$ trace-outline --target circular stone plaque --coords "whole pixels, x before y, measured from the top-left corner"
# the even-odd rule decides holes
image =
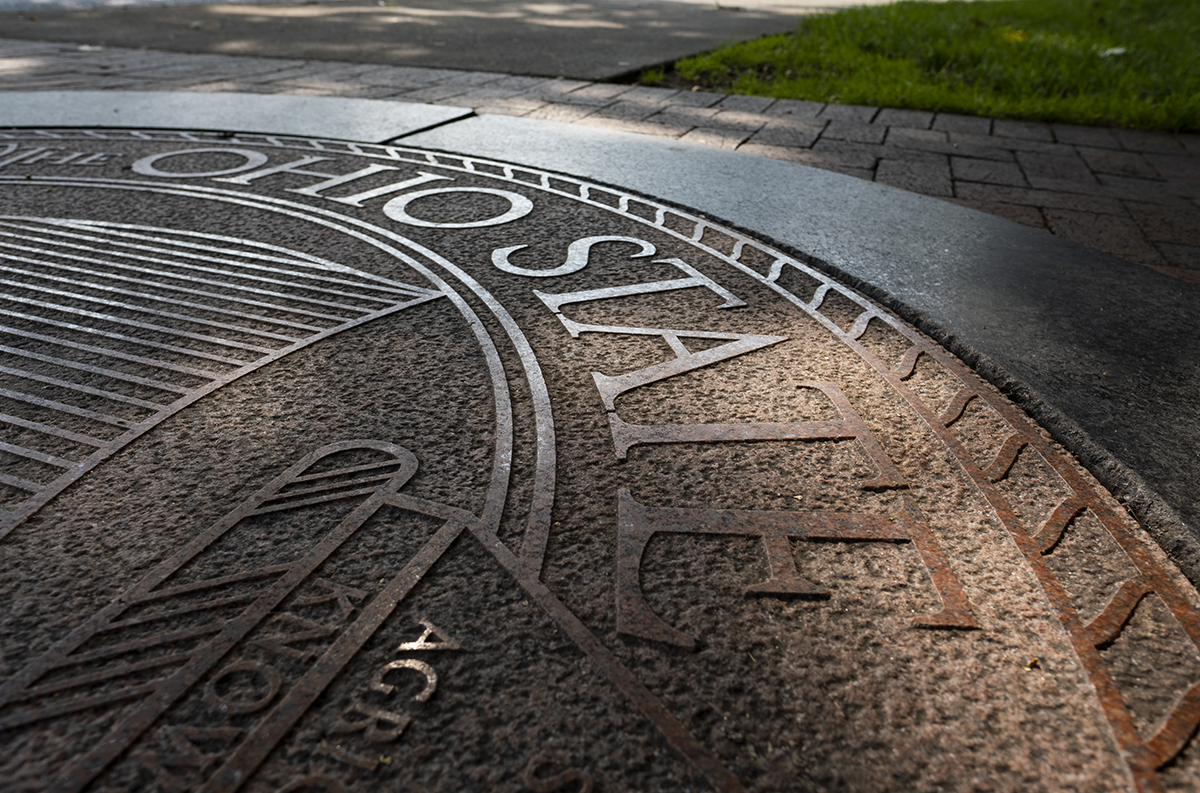
[[[1200,717],[1200,622],[1194,592],[1115,501],[1021,412],[939,346],[802,259],[681,209],[567,176],[440,152],[279,136],[162,132],[29,131],[0,138],[0,778],[8,790],[313,791],[827,791],[1187,789],[1197,782],[1193,734]]]

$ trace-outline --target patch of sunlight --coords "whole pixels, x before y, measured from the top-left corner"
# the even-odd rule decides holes
[[[336,6],[324,7],[316,5],[292,6],[238,5],[224,5],[217,4],[208,6],[207,11],[216,14],[251,16],[262,18],[317,18],[357,14],[377,15],[382,13],[376,5],[352,6]],[[400,15],[411,17],[411,21],[416,21],[420,18],[468,17],[490,19],[520,18],[522,14],[512,11],[486,12],[479,11],[426,9],[402,6],[388,6],[385,13],[394,17]]]
[[[568,20],[564,19],[541,18],[528,18],[527,23],[544,27],[584,29],[627,29],[629,26],[605,20],[591,19]]]
[[[43,59],[33,58],[0,58],[0,72],[10,73],[33,70],[41,67],[45,65]]]

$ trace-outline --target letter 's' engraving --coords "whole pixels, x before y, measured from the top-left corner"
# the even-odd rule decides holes
[[[638,245],[641,249],[639,253],[632,254],[631,258],[642,258],[654,255],[656,250],[654,245],[644,240],[622,236],[594,236],[580,239],[571,243],[565,263],[555,268],[544,270],[536,270],[519,267],[510,263],[509,256],[514,252],[527,248],[525,244],[495,249],[492,255],[493,265],[505,272],[517,275],[536,277],[553,277],[575,273],[585,268],[589,262],[591,248],[598,244],[608,242],[623,242]]]
[[[566,293],[552,294],[534,290],[534,294],[566,323],[566,319],[561,316],[561,308],[572,303],[586,302],[645,294],[653,294],[697,287],[704,287],[715,293],[725,301],[719,308],[730,308],[746,306],[745,302],[692,266],[676,258],[655,260],[655,263],[669,264],[688,274],[687,278],[641,283]]]

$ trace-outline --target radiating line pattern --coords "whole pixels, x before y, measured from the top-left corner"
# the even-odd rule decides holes
[[[211,234],[84,220],[0,217],[0,536],[101,459],[205,393],[322,337],[440,296],[441,292],[384,278],[308,254],[260,242]]]
[[[0,730],[26,726],[85,711],[113,713],[105,738],[59,765],[50,790],[81,790],[142,735],[145,730],[249,635],[257,635],[256,643],[282,656],[305,659],[321,652],[325,674],[318,693],[376,629],[358,631],[359,645],[348,649],[335,639],[353,624],[385,618],[390,611],[377,598],[360,612],[359,605],[368,593],[313,576],[330,557],[414,475],[419,463],[408,449],[380,441],[362,440],[331,443],[305,456],[161,564],[109,606],[97,613],[32,663],[0,685]],[[301,509],[305,523],[325,528],[310,547],[274,546],[279,562],[269,565],[250,555],[213,564],[204,554],[228,536],[287,535],[286,523],[261,522],[266,515]],[[257,669],[269,676],[271,693],[258,707],[234,703],[232,714],[263,711],[283,683],[285,692],[292,697],[307,678],[284,680],[271,664],[243,659],[225,669]],[[334,601],[342,604],[339,615],[319,623],[288,613],[280,607],[290,594],[306,586],[314,593],[293,601],[291,607]],[[246,749],[261,749],[260,729],[224,729],[230,738],[242,737]],[[428,508],[459,518],[450,532],[457,537],[471,516],[432,504]],[[263,634],[263,625],[274,615],[276,621],[302,629]],[[152,750],[133,755],[132,763],[145,763],[147,755],[161,772]],[[396,502],[419,509],[427,506],[417,498]]]

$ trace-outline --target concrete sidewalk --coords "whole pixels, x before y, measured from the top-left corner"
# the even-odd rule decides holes
[[[401,3],[378,0],[292,0],[288,2],[266,2],[107,7],[91,9],[0,13],[0,29],[13,36],[82,44],[170,50],[178,52],[261,56],[499,72],[593,80],[614,80],[669,61],[728,44],[793,29],[797,13],[777,8],[749,9],[675,0],[589,0],[567,4],[531,4],[505,0],[407,0]]]
[[[403,100],[469,108],[477,113],[528,117],[672,138],[794,162],[884,183],[1000,216],[1099,249],[1194,284],[1200,284],[1200,136],[1020,122],[922,112],[805,102],[571,80],[553,80],[496,73],[336,62],[186,54],[0,40],[0,90],[128,90],[240,92]]]

